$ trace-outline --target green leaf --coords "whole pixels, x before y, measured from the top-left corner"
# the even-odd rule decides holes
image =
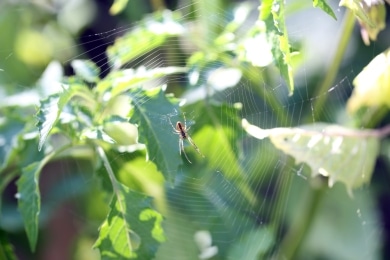
[[[80,138],[86,138],[90,139],[99,140],[112,144],[116,143],[105,131],[99,128],[93,128],[91,129],[86,129],[80,136]]]
[[[2,145],[0,145],[0,171],[4,169],[9,164],[12,159],[14,152],[17,147],[17,140],[18,136],[24,128],[25,123],[22,119],[13,117],[12,118],[7,115],[7,117],[0,118],[0,141]]]
[[[271,248],[274,244],[275,240],[275,236],[271,229],[266,227],[264,227],[257,229],[253,230],[247,233],[242,237],[240,238],[238,242],[233,244],[229,251],[228,255],[228,259],[242,259],[251,260],[264,259],[265,255]]]
[[[50,132],[54,126],[57,122],[61,113],[65,106],[70,100],[74,96],[78,94],[91,95],[89,91],[85,86],[76,84],[67,89],[64,89],[64,93],[58,93],[51,95],[46,99],[42,101],[38,112],[36,117],[38,118],[37,126],[39,130],[40,138],[38,148],[39,152],[40,151]],[[82,93],[87,91],[88,93]]]
[[[39,176],[41,172],[43,165],[41,162],[35,162],[23,168],[21,176],[17,182],[18,192],[17,196],[18,200],[18,207],[22,215],[25,227],[31,250],[35,251],[38,235],[38,225],[40,209],[40,201],[39,180]]]
[[[183,28],[179,21],[175,18],[175,14],[166,10],[163,12],[154,14],[146,18],[133,30],[116,40],[114,44],[107,49],[107,54],[110,65],[116,70],[128,62],[160,46],[171,36],[179,35],[183,30]]]
[[[247,200],[251,203],[256,203],[256,197],[253,193],[248,182],[245,171],[240,163],[238,159],[239,153],[237,145],[243,136],[243,132],[240,123],[240,118],[238,115],[239,110],[234,106],[226,104],[206,104],[202,101],[193,104],[187,107],[188,111],[197,111],[198,116],[194,125],[190,129],[189,134],[206,158],[200,160],[201,163],[204,159],[207,166],[206,174],[209,174],[208,169],[213,169],[223,173],[227,180],[234,181],[240,191]],[[188,151],[196,155],[196,152],[190,145]],[[216,160],[214,155],[218,155],[218,158],[225,158],[222,160]],[[206,175],[202,178],[208,178]]]
[[[77,75],[81,78],[87,82],[91,83],[95,83],[99,81],[99,76],[100,70],[92,61],[86,60],[72,60],[71,65]]]
[[[147,148],[148,158],[154,162],[167,180],[172,181],[174,180],[174,174],[181,163],[178,146],[179,141],[179,137],[175,134],[169,120],[171,115],[177,111],[178,109],[177,101],[172,98],[168,98],[161,88],[157,88],[149,90],[138,89],[132,89],[128,94],[132,101],[132,105],[134,106],[130,122],[134,124],[138,125],[139,135],[139,142],[144,143]]]
[[[118,71],[114,71],[107,75],[107,77],[100,81],[97,85],[97,91],[102,93],[108,89],[108,88],[112,88],[111,94],[114,96],[121,93],[126,91],[135,86],[141,85],[145,82],[161,78],[172,74],[181,73],[185,73],[188,69],[181,67],[163,67],[151,69],[147,69],[144,67],[140,67],[136,69],[127,69]]]
[[[99,237],[94,246],[100,249],[102,259],[153,259],[159,245],[165,239],[161,225],[163,219],[161,214],[152,209],[152,198],[142,194],[133,191],[118,182],[115,182],[116,191],[113,199],[110,205],[111,209],[106,219],[100,228]]]
[[[271,13],[272,7],[274,0],[265,0],[261,2],[260,11],[260,19],[264,21],[268,19]]]
[[[1,230],[0,231],[0,259],[7,260],[15,260],[17,259],[12,246],[8,240],[8,239],[5,232]]]
[[[313,0],[313,5],[314,7],[318,7],[322,9],[322,10],[328,14],[336,20],[337,20],[337,19],[332,9],[328,4],[326,1],[327,0]]]
[[[286,81],[290,96],[293,94],[294,88],[294,84],[292,68],[292,54],[290,51],[290,46],[288,41],[288,37],[287,30],[285,24],[285,7],[284,0],[274,0],[271,10],[272,17],[266,14],[259,16],[266,22],[268,40],[272,47],[272,51],[276,64],[280,71],[282,76]],[[269,12],[269,6],[270,2],[266,2],[265,12]]]
[[[371,20],[367,12],[368,10],[367,6],[365,2],[361,0],[341,0],[339,4],[339,6],[344,6],[350,9],[358,19],[359,20],[371,27],[374,27],[374,23]]]
[[[320,123],[311,125],[302,126],[298,128],[284,128],[262,129],[256,126],[250,124],[244,119],[242,123],[245,130],[251,135],[259,139],[269,138],[275,147],[287,154],[295,158],[296,164],[305,163],[311,168],[313,177],[320,174],[327,177],[330,188],[336,182],[340,182],[344,183],[350,195],[352,195],[352,189],[357,188],[370,181],[374,166],[379,150],[379,136],[378,132],[367,130],[354,130],[335,125],[323,124]]]
[[[112,15],[116,15],[123,11],[125,8],[128,2],[128,0],[114,0],[114,1],[112,5],[109,10],[110,14]]]
[[[356,113],[360,108],[367,107],[377,107],[384,106],[390,109],[390,49],[388,49],[374,58],[356,77],[353,82],[355,88],[354,89],[352,95],[348,101],[347,108],[349,113]]]

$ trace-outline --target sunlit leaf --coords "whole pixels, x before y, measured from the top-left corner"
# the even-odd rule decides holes
[[[179,140],[177,135],[173,133],[173,130],[169,120],[171,115],[179,110],[178,107],[177,102],[171,98],[168,98],[161,88],[157,88],[149,90],[132,89],[128,94],[132,101],[133,109],[130,122],[138,126],[139,136],[139,142],[145,144],[147,148],[148,158],[154,162],[167,180],[172,181],[174,180],[174,174],[181,163],[178,147]]]
[[[114,0],[114,1],[109,11],[111,15],[116,15],[125,9],[126,6],[128,2],[128,0]]]
[[[367,6],[364,0],[341,0],[339,4],[339,6],[344,6],[350,9],[359,20],[368,25],[373,28],[374,24],[367,13]]]
[[[93,83],[97,82],[99,80],[99,76],[100,70],[92,61],[86,60],[72,60],[71,64],[76,74],[84,80],[88,82]]]
[[[18,207],[22,215],[24,222],[27,235],[30,245],[31,250],[35,251],[38,235],[38,224],[40,209],[40,203],[39,178],[43,165],[41,162],[35,162],[22,169],[22,174],[17,182],[18,190],[17,199],[18,197]]]
[[[100,249],[102,259],[153,259],[159,245],[165,239],[161,225],[162,221],[162,215],[152,209],[152,198],[142,194],[133,191],[118,182],[115,182],[116,191],[110,206],[111,209],[106,219],[100,228],[99,237],[94,246]]]
[[[385,106],[390,109],[390,48],[374,58],[357,76],[354,80],[353,83],[355,87],[347,105],[348,112],[353,113],[357,112],[361,107],[376,107]]]
[[[250,32],[248,33],[247,37],[243,39],[239,46],[238,44],[237,50],[240,60],[247,61],[252,63],[252,65],[261,67],[268,66],[273,60],[272,47],[267,37],[265,23],[262,21],[258,21],[252,28]]]
[[[260,19],[262,19],[266,24],[266,32],[268,40],[272,47],[272,51],[275,62],[280,71],[282,76],[286,82],[290,95],[292,95],[294,88],[294,84],[292,68],[292,55],[289,44],[287,30],[285,24],[285,4],[283,0],[274,0],[272,4],[271,11],[269,9],[270,1],[263,3],[266,6],[261,7],[261,11],[263,8],[265,13],[260,15]],[[271,12],[272,16],[268,15],[269,11]]]
[[[170,37],[180,34],[183,30],[182,26],[175,17],[174,13],[165,10],[164,12],[156,14],[145,19],[133,30],[121,37],[117,39],[113,45],[108,47],[107,54],[109,62],[116,70],[128,62],[160,46]]]
[[[313,5],[314,7],[318,7],[322,9],[322,10],[328,14],[336,20],[337,20],[337,19],[332,9],[328,4],[326,1],[327,0],[313,0]]]
[[[127,69],[118,71],[114,71],[107,75],[107,77],[100,81],[97,85],[97,91],[102,92],[106,91],[108,88],[112,88],[111,94],[116,95],[125,91],[126,91],[132,87],[138,86],[145,82],[161,78],[168,75],[179,73],[183,73],[187,72],[187,69],[183,67],[163,67],[151,69],[146,69],[145,67],[141,67],[136,69]]]
[[[83,138],[93,139],[97,140],[101,140],[108,143],[114,144],[115,142],[106,132],[99,128],[94,128],[92,129],[88,129],[82,133],[80,137]]]
[[[361,29],[361,33],[363,40],[366,45],[370,45],[370,40],[376,40],[378,33],[383,30],[386,26],[386,8],[383,1],[378,1],[356,0],[340,0],[340,6],[344,6],[350,9],[354,14],[359,22]]]
[[[305,163],[311,168],[312,176],[321,175],[328,177],[330,187],[336,182],[343,182],[351,195],[353,189],[357,188],[370,181],[375,161],[379,151],[379,140],[380,134],[374,131],[368,130],[354,130],[335,125],[323,124],[316,124],[304,126],[297,128],[284,128],[262,129],[256,126],[250,124],[244,119],[242,123],[245,130],[251,135],[259,139],[269,138],[276,148],[295,158],[296,164]]]
[[[272,7],[274,0],[265,0],[261,2],[260,11],[260,19],[264,21],[268,19],[271,13]]]
[[[37,114],[37,126],[39,130],[40,138],[38,148],[38,150],[41,150],[43,145],[51,130],[58,120],[61,113],[65,106],[73,96],[85,91],[89,91],[85,87],[76,85],[68,89],[64,89],[64,92],[51,95],[46,99],[41,102],[41,105]]]

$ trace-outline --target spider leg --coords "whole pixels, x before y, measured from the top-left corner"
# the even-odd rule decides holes
[[[197,152],[203,157],[205,157],[200,151],[200,150],[193,141],[190,136],[187,135],[187,139]]]
[[[189,159],[184,149],[184,144],[183,139],[180,138],[179,142],[180,156],[182,151],[183,152],[188,162],[192,164],[192,163]]]

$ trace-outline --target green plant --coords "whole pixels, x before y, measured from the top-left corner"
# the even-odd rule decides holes
[[[284,232],[283,206],[289,198],[284,185],[291,185],[274,177],[274,171],[281,175],[283,171],[278,165],[283,160],[278,158],[287,155],[282,168],[294,168],[294,162],[306,164],[313,179],[318,180],[317,175],[325,176],[330,187],[337,182],[343,183],[351,197],[354,190],[370,181],[375,163],[380,151],[380,140],[389,134],[388,127],[375,130],[352,130],[345,127],[317,123],[289,128],[292,117],[280,97],[294,94],[293,66],[300,61],[298,51],[290,46],[285,20],[286,8],[283,0],[262,1],[259,19],[245,33],[241,30],[247,20],[238,15],[229,21],[210,22],[213,10],[224,7],[222,2],[211,6],[205,1],[196,1],[192,7],[200,12],[199,16],[189,17],[178,11],[160,11],[148,16],[130,31],[116,40],[107,50],[110,71],[101,79],[99,67],[89,60],[76,59],[71,62],[75,75],[61,79],[61,86],[51,94],[45,93],[34,119],[30,106],[3,106],[1,126],[4,144],[1,150],[1,193],[16,177],[18,206],[22,216],[31,250],[35,250],[38,238],[40,215],[42,211],[39,178],[45,167],[69,159],[88,162],[86,168],[91,174],[91,191],[104,196],[103,202],[109,203],[109,212],[101,225],[94,247],[99,249],[102,259],[146,259],[181,256],[184,252],[191,258],[205,252],[212,244],[199,248],[184,243],[200,230],[209,230],[219,251],[215,259],[235,258],[245,255],[248,259],[263,258],[279,254],[288,259],[295,256],[313,220],[325,188],[321,180],[320,188],[310,188],[308,205],[299,218],[303,221]],[[389,104],[382,91],[389,91],[388,68],[379,73],[372,90],[360,95],[362,77],[372,77],[369,67],[357,77],[353,97],[348,101],[350,112],[355,114],[355,126],[376,126],[385,118]],[[351,11],[346,11],[344,32],[330,68],[325,75],[322,85],[314,91],[313,107],[305,117],[322,122],[327,95],[323,94],[332,88],[352,30],[354,16]],[[127,68],[128,64],[151,53],[158,48],[169,53],[171,43],[178,44],[189,30],[189,21],[205,26],[201,36],[189,37],[197,50],[167,60],[167,66],[151,66]],[[187,164],[180,156],[178,148],[178,136],[172,133],[170,118],[180,120],[185,112],[190,116],[196,115],[196,123],[191,128],[191,135],[206,158],[202,158],[195,152],[188,152],[193,165]],[[235,89],[220,99],[220,94],[206,76],[217,71],[223,73],[216,80],[224,83],[223,91],[236,88],[262,103],[278,126],[283,128],[260,129],[247,121],[271,127],[272,123],[253,117],[253,108],[235,95]],[[190,83],[192,89],[203,88],[206,94],[187,105],[179,106],[181,99],[167,93],[167,89],[179,93],[175,88],[182,88],[186,83],[169,79],[184,76],[194,78]],[[287,86],[281,95],[258,86],[273,86],[273,73],[277,68]],[[343,1],[370,28],[375,26],[365,10],[353,2]],[[257,147],[244,147],[253,141],[246,134],[262,140],[268,136],[271,142],[265,144],[268,152],[259,158]],[[320,8],[334,18],[335,14],[325,1],[313,1],[313,5]],[[374,62],[376,67],[383,67],[389,60],[387,50]],[[111,12],[117,13],[126,5],[126,1],[116,1]],[[174,202],[176,196],[197,201],[187,206],[185,201]],[[373,118],[365,119],[373,110],[386,111]],[[228,74],[238,76],[234,83],[224,81]],[[262,186],[272,186],[275,193],[261,192]],[[263,50],[262,55],[255,55],[251,43]],[[243,4],[242,8],[248,16],[250,9]],[[278,205],[270,214],[265,208],[272,208],[274,204]],[[205,212],[201,214],[196,202],[200,203]],[[12,253],[4,249],[4,254],[11,258]],[[267,224],[259,223],[259,219],[265,219]],[[275,241],[282,241],[280,248]],[[171,252],[177,247],[177,255]],[[255,248],[246,251],[241,248]]]

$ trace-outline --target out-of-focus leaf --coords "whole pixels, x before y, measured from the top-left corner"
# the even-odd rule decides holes
[[[285,24],[285,4],[283,0],[274,0],[272,4],[271,11],[269,5],[271,4],[270,1],[264,2],[264,8],[260,7],[261,10],[264,9],[265,14],[260,14],[260,18],[266,23],[266,32],[268,40],[272,47],[272,51],[275,62],[280,71],[282,76],[286,82],[290,95],[292,95],[294,88],[294,84],[292,68],[291,63],[292,65],[292,54],[290,50],[290,46],[288,41],[288,37],[287,30]],[[271,12],[272,16],[268,15],[269,10]]]
[[[127,69],[118,71],[114,71],[109,74],[106,78],[100,81],[97,85],[97,91],[102,92],[106,91],[108,88],[112,88],[111,94],[114,95],[124,92],[128,90],[132,87],[136,86],[148,81],[157,79],[169,75],[179,73],[183,73],[187,72],[187,69],[183,67],[162,67],[148,70],[144,66],[136,69]]]
[[[274,0],[263,0],[260,7],[260,19],[264,21],[268,19],[271,13],[272,7]]]
[[[15,260],[17,259],[12,246],[8,240],[4,231],[0,230],[0,259],[7,260]]]
[[[374,58],[357,76],[354,80],[353,83],[355,87],[353,91],[352,95],[348,101],[347,108],[349,113],[356,113],[361,107],[376,107],[385,106],[390,108],[390,48]]]
[[[153,259],[159,245],[165,239],[161,225],[163,219],[161,214],[152,209],[152,198],[142,194],[133,191],[116,181],[115,186],[117,189],[110,205],[111,209],[106,219],[100,228],[99,237],[94,246],[100,249],[102,259]]]
[[[373,27],[375,26],[373,22],[370,18],[367,12],[368,7],[364,0],[341,0],[339,4],[339,6],[344,6],[351,10],[358,19],[362,22],[366,24],[371,27]]]
[[[169,37],[178,35],[183,31],[183,27],[175,17],[175,14],[166,10],[164,11],[153,15],[143,20],[140,25],[133,30],[116,40],[114,44],[107,49],[107,54],[109,62],[114,69],[118,69],[119,68],[128,62],[162,45]]]
[[[313,5],[314,7],[318,7],[322,9],[322,10],[328,14],[336,20],[337,20],[337,19],[332,9],[328,4],[326,1],[327,0],[313,0]]]
[[[111,15],[116,15],[123,11],[125,8],[128,2],[128,0],[114,0],[114,1],[109,11]]]
[[[50,132],[58,120],[61,113],[63,109],[70,99],[74,96],[83,92],[87,91],[90,96],[90,93],[86,87],[79,85],[74,85],[68,89],[64,89],[64,92],[51,95],[46,99],[41,102],[41,105],[37,114],[37,120],[38,118],[37,126],[39,130],[40,138],[38,148],[39,152],[40,151]]]
[[[187,107],[190,111],[197,111],[198,115],[196,122],[190,129],[189,134],[193,139],[205,157],[199,160],[199,164],[205,159],[208,169],[213,169],[222,172],[227,179],[232,181],[234,180],[245,198],[251,203],[256,203],[256,197],[250,188],[246,176],[245,171],[240,164],[238,159],[239,153],[237,145],[243,134],[242,128],[240,126],[240,119],[238,115],[239,110],[233,106],[222,104],[223,105],[210,104],[206,106],[203,102],[199,102]],[[196,151],[189,145],[188,149],[189,157],[191,158],[190,153],[196,155]],[[187,127],[189,126],[187,121]]]
[[[311,168],[312,176],[321,175],[328,177],[330,188],[337,181],[344,183],[350,195],[352,195],[352,189],[357,188],[370,181],[375,161],[379,151],[379,136],[377,132],[368,130],[354,130],[335,125],[321,124],[316,124],[304,126],[297,128],[284,128],[262,129],[256,126],[250,124],[244,119],[242,123],[245,130],[251,135],[259,139],[269,138],[276,148],[295,158],[296,164],[305,163]]]
[[[99,128],[95,128],[91,129],[88,129],[81,134],[80,138],[86,138],[90,139],[101,140],[108,143],[114,144],[115,142],[105,131]]]
[[[18,197],[18,207],[22,215],[24,221],[25,227],[31,250],[35,251],[36,244],[38,236],[38,224],[40,209],[40,201],[39,180],[39,176],[41,172],[43,165],[42,161],[40,162],[35,162],[27,166],[22,169],[22,174],[17,182],[18,190],[17,199]]]
[[[232,244],[236,242],[240,239],[240,235],[256,228],[255,218],[253,218],[253,206],[244,193],[239,187],[241,183],[237,181],[230,180],[221,173],[210,170],[196,171],[194,176],[187,175],[183,176],[175,187],[167,190],[167,198],[174,206],[170,211],[167,221],[170,225],[166,229],[168,244],[172,243],[170,239],[184,245],[193,243],[193,236],[188,237],[188,228],[193,235],[192,228],[200,227],[210,231],[213,245],[217,246],[219,251],[218,255],[220,259],[229,259],[223,256]],[[184,218],[190,225],[182,226],[177,226],[176,222],[182,222]],[[175,235],[179,233],[183,235],[179,240]],[[204,248],[198,244],[200,251]],[[232,241],[228,244],[223,241]],[[181,259],[179,256],[172,259]],[[195,223],[195,227],[190,226]],[[162,247],[166,247],[165,243]],[[185,200],[179,198],[186,198]]]
[[[228,254],[228,259],[242,259],[251,260],[264,259],[264,255],[270,250],[275,241],[275,236],[270,228],[265,227],[258,229],[254,230],[247,233],[236,243],[234,243],[230,250]]]
[[[71,65],[74,70],[76,74],[84,80],[90,83],[95,83],[99,80],[99,76],[100,70],[92,61],[86,60],[72,60]]]
[[[20,118],[8,117],[0,118],[0,141],[1,145],[0,146],[0,170],[4,169],[9,163],[11,159],[13,152],[17,146],[17,140],[18,136],[21,132],[25,126],[25,122]]]
[[[258,21],[252,28],[250,32],[248,33],[248,37],[244,38],[242,42],[238,45],[237,50],[239,56],[241,60],[247,61],[252,63],[252,65],[262,67],[267,66],[273,61],[272,48],[271,44],[268,42],[265,23],[262,21]]]
[[[133,109],[131,113],[131,117],[130,122],[138,126],[139,136],[139,141],[145,144],[147,148],[148,159],[154,162],[167,180],[172,181],[174,180],[174,174],[177,170],[181,162],[178,149],[179,137],[173,133],[173,130],[169,120],[172,113],[179,110],[178,102],[172,98],[167,97],[161,88],[157,88],[149,90],[138,89],[132,89],[128,94],[132,101]]]
[[[350,9],[354,14],[358,20],[361,27],[361,33],[363,40],[366,45],[370,45],[370,40],[376,40],[378,33],[383,30],[386,26],[386,9],[383,1],[378,1],[356,0],[340,0],[340,6],[344,6]]]

